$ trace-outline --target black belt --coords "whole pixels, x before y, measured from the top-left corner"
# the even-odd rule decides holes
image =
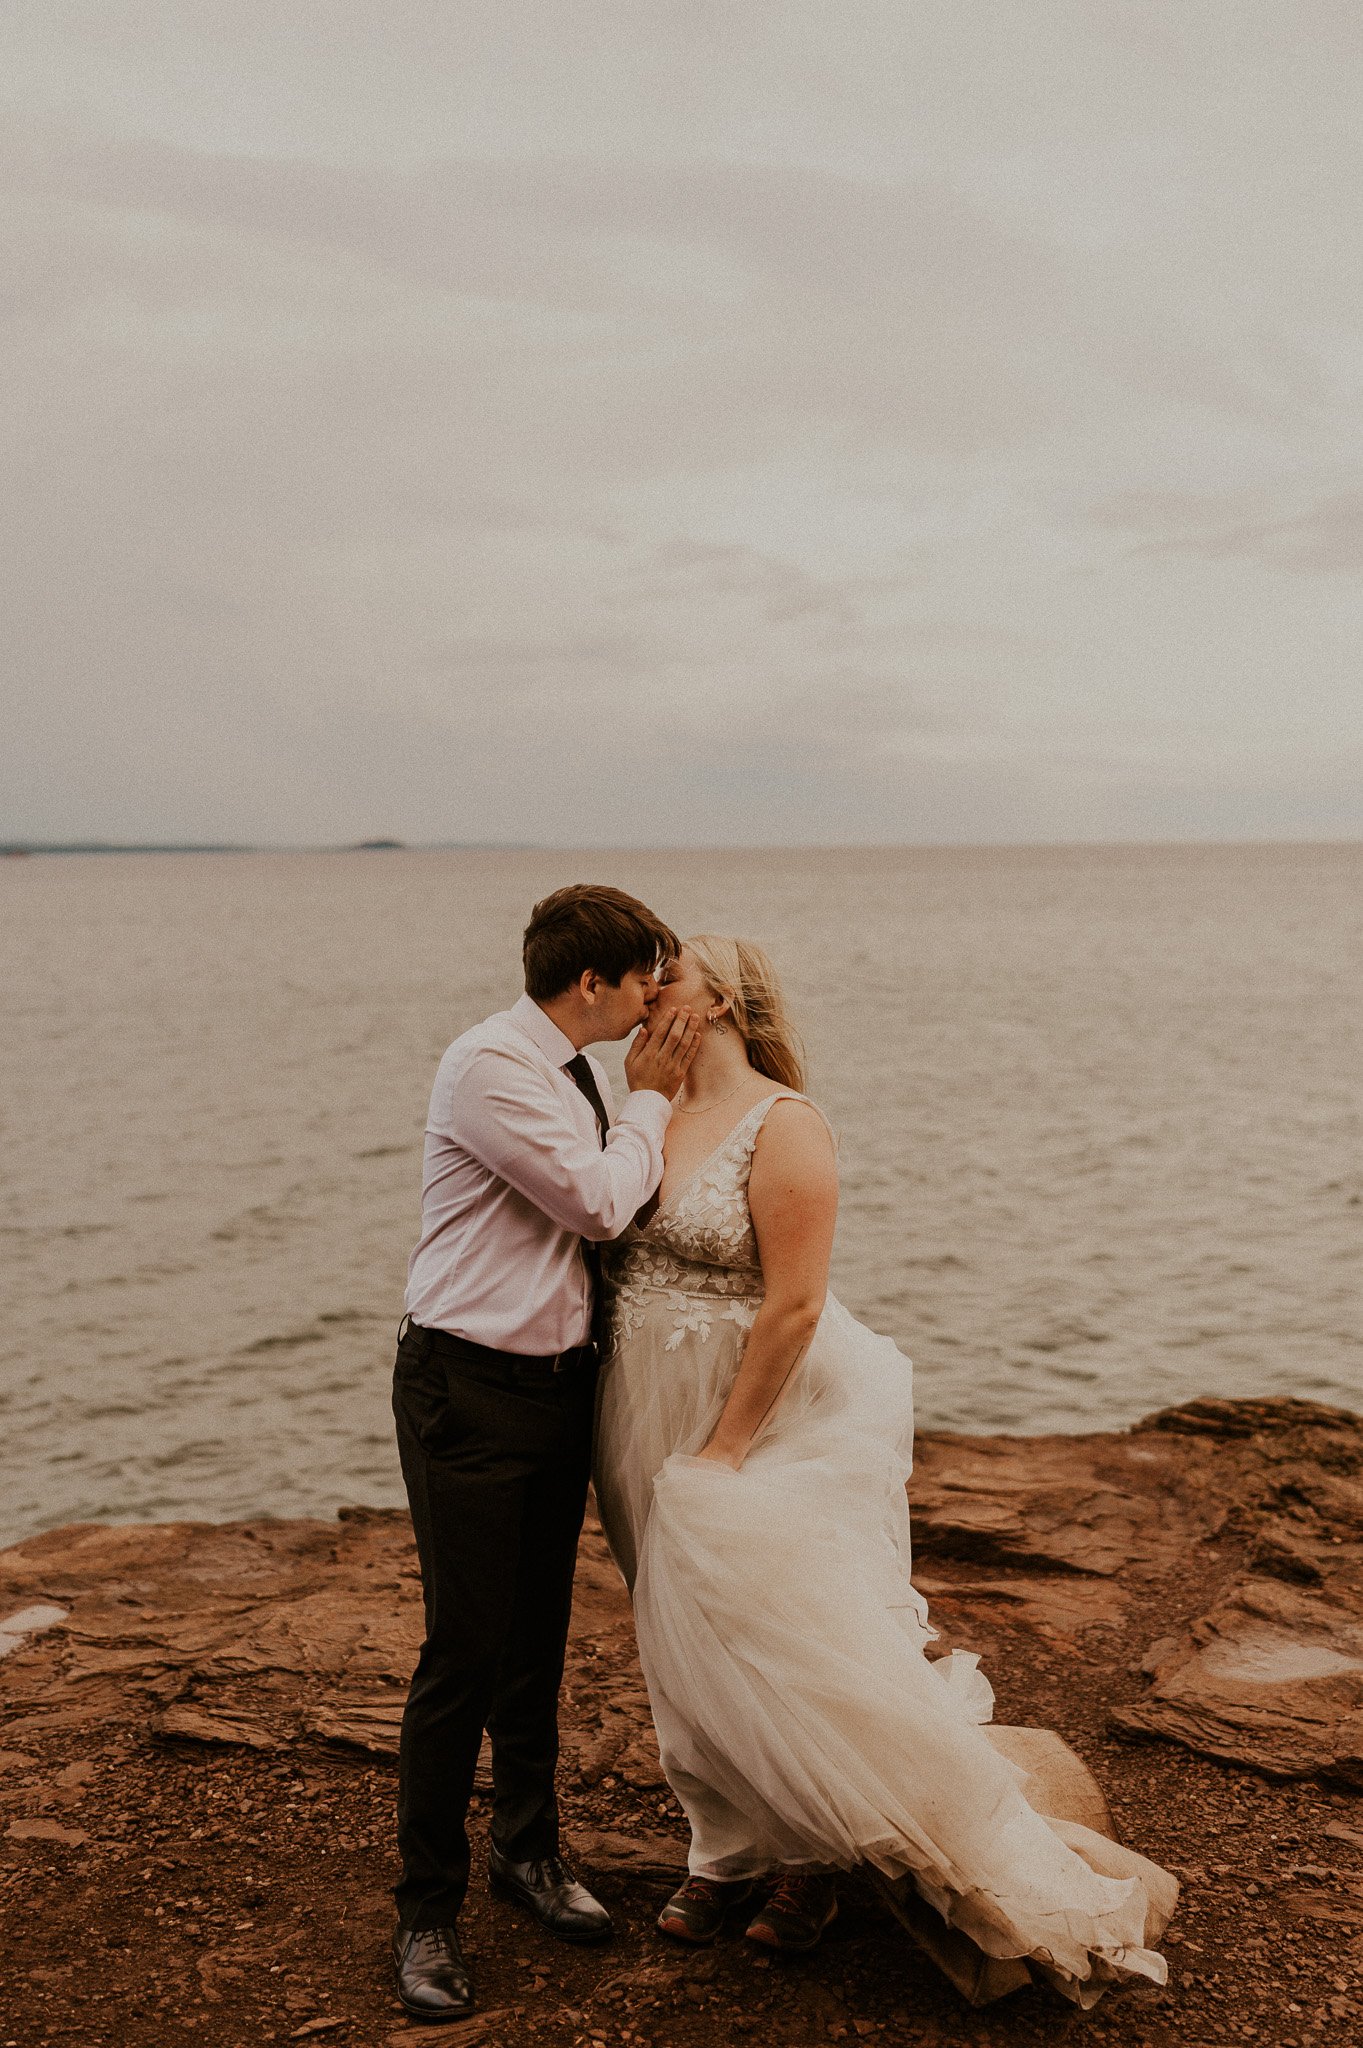
[[[404,1315],[398,1330],[399,1343],[410,1330],[427,1339],[433,1350],[451,1349],[476,1363],[520,1369],[539,1370],[554,1374],[573,1371],[596,1362],[599,1349],[594,1339],[554,1354],[532,1355],[501,1350],[483,1345],[451,1332],[416,1324],[409,1315]]]

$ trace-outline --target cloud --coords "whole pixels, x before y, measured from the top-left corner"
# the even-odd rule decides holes
[[[405,171],[211,153],[155,140],[62,141],[39,130],[7,153],[12,188],[39,208],[45,272],[70,251],[60,310],[69,313],[82,286],[92,307],[130,297],[164,319],[174,304],[212,304],[226,350],[241,327],[233,306],[265,313],[288,290],[284,264],[292,252],[320,315],[364,291],[399,289],[451,323],[451,338],[495,399],[496,367],[538,373],[559,401],[553,425],[537,410],[560,462],[636,465],[770,451],[798,427],[806,438],[825,425],[958,451],[1013,439],[1055,412],[1048,385],[1009,344],[1024,329],[1065,344],[1055,257],[1034,235],[1005,229],[948,187],[920,179],[884,182],[811,167],[697,161],[662,165],[535,157],[512,162],[446,158]],[[93,215],[125,250],[123,268],[87,262]],[[327,353],[326,319],[314,315],[296,337]],[[76,222],[66,248],[53,244],[53,206]]]
[[[1092,507],[1089,516],[1096,525],[1143,535],[1129,550],[1133,555],[1190,554],[1211,561],[1246,559],[1284,572],[1316,576],[1355,575],[1363,570],[1363,487],[1326,492],[1298,512],[1269,513],[1262,493],[1215,494],[1144,491],[1119,494]]]
[[[1240,830],[1310,832],[1312,782],[1356,704],[1360,279],[1346,260],[1358,182],[1351,18],[1328,9],[1283,52],[1274,9],[1247,5],[1209,74],[1209,24],[1138,6],[1100,26],[1064,0],[1026,10],[770,7],[410,6],[387,16],[343,0],[319,24],[254,0],[106,8],[71,0],[8,28],[10,122],[0,156],[6,363],[0,527],[9,571],[0,604],[14,702],[0,792],[8,832],[269,838],[629,836],[1148,836],[1175,815],[1225,828],[1232,785]],[[1304,142],[1277,79],[1288,74],[1320,131]]]

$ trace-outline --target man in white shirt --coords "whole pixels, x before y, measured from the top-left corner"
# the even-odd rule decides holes
[[[524,937],[526,992],[513,1007],[460,1036],[440,1060],[425,1135],[421,1235],[411,1260],[392,1402],[422,1573],[427,1632],[403,1717],[397,1834],[403,1865],[393,1950],[400,2001],[416,2018],[457,2020],[474,2001],[455,1926],[470,1872],[465,1818],[483,1733],[490,1734],[494,1791],[489,1866],[492,1883],[564,1939],[590,1942],[610,1935],[610,1917],[561,1863],[554,1786],[558,1747],[557,1714],[576,1553],[589,1476],[601,1298],[598,1245],[619,1235],[661,1181],[663,1133],[698,1039],[698,1022],[685,1010],[650,1032],[658,966],[677,952],[676,936],[639,902],[616,889],[576,884],[536,904]],[[624,1037],[639,1027],[625,1065],[631,1093],[612,1122],[608,1078],[582,1047]]]

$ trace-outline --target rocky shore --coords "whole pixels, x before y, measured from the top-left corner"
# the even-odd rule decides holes
[[[1040,2044],[1075,2038],[1187,2048],[1244,2042],[1291,2048],[1363,2038],[1363,1418],[1306,1403],[1197,1401],[1114,1435],[1028,1439],[924,1436],[911,1492],[918,1582],[947,1646],[980,1649],[1005,1724],[1056,1729],[1091,1768],[1120,1836],[1178,1873],[1185,1892],[1167,1942],[1169,1986],[1115,1995],[1085,2016],[1033,1988],[974,2011],[905,1933],[874,1885],[854,1874],[833,1936],[811,1959],[773,1967],[736,1938],[692,1957],[653,1936],[652,1916],[684,1859],[684,1827],[661,1779],[624,1596],[594,1523],[584,1535],[564,1704],[563,1808],[575,1859],[616,1913],[620,1937],[601,1952],[565,1951],[475,1884],[464,1920],[482,2005],[474,2022],[436,2034],[404,2025],[387,1983],[393,1759],[404,1688],[420,1631],[420,1588],[405,1516],[356,1507],[323,1521],[65,1527],[0,1552],[0,2048],[52,2041],[158,2048],[192,2035],[207,2048],[313,2039],[350,2048],[411,2042],[696,2047],[733,2041]]]

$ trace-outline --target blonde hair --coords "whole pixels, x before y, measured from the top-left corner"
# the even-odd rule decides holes
[[[789,1017],[780,983],[771,960],[760,947],[742,939],[701,933],[683,941],[695,958],[713,994],[730,1002],[733,1022],[744,1041],[749,1061],[756,1071],[801,1094],[805,1089],[805,1056],[803,1044]]]

